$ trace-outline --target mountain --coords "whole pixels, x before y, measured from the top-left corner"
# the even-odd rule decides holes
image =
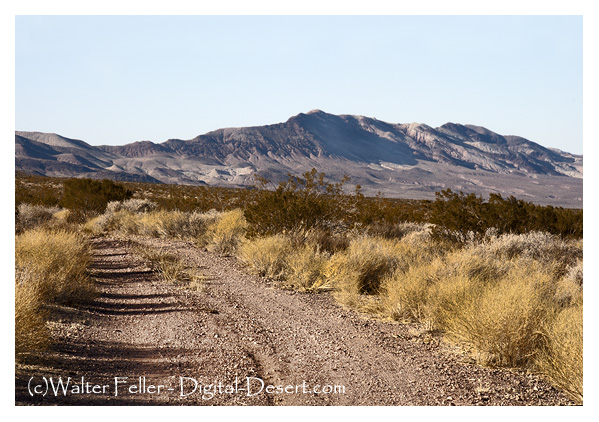
[[[274,181],[286,179],[287,173],[299,174],[314,168],[327,174],[332,181],[338,181],[346,174],[351,177],[351,184],[361,184],[366,194],[382,193],[386,196],[419,199],[433,199],[435,191],[447,188],[485,195],[496,191],[505,196],[512,195],[535,203],[582,208],[582,156],[547,148],[519,136],[504,136],[479,126],[447,123],[437,128],[418,123],[402,124],[389,123],[363,116],[327,114],[319,109],[293,116],[287,122],[263,126],[219,129],[188,140],[171,139],[159,144],[144,140],[121,146],[92,146],[82,141],[39,132],[15,132],[16,170],[43,175],[106,178],[117,180],[224,186],[250,186],[254,174],[258,173]]]

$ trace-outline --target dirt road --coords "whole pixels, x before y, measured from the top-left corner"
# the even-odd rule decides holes
[[[483,368],[470,364],[437,339],[413,334],[410,326],[370,320],[341,307],[327,294],[307,294],[277,289],[265,279],[247,274],[234,258],[219,256],[200,250],[187,242],[137,238],[129,241],[109,237],[95,239],[92,273],[100,291],[97,299],[86,305],[53,308],[51,325],[55,344],[52,350],[18,367],[16,373],[16,404],[124,405],[163,404],[186,405],[552,405],[570,403],[563,395],[535,376],[503,370]],[[190,266],[200,269],[207,277],[204,288],[198,292],[163,282],[135,252],[135,242],[174,251]],[[58,385],[58,395],[53,390],[59,381],[69,382],[66,396]]]

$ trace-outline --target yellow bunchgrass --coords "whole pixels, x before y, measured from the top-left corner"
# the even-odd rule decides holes
[[[15,237],[15,331],[16,351],[19,353],[38,350],[48,343],[48,334],[45,325],[44,304],[57,302],[62,303],[73,303],[90,299],[93,294],[93,286],[88,275],[90,251],[86,237],[72,231],[39,229],[33,229]]]
[[[215,221],[208,225],[205,236],[207,241],[207,248],[211,251],[227,255],[234,254],[239,246],[247,228],[247,222],[241,209],[236,209],[219,214]]]
[[[411,266],[425,258],[424,250],[395,240],[390,240],[378,237],[359,237],[351,240],[349,247],[344,251],[333,255],[327,263],[323,273],[322,282],[315,287],[328,287],[334,289],[337,300],[346,305],[362,307],[363,303],[368,302],[368,312],[371,312],[372,299],[381,292],[384,280],[396,271],[405,271]]]
[[[238,253],[239,258],[248,265],[250,271],[261,276],[264,276],[279,280],[285,278],[286,263],[289,256],[293,249],[290,239],[286,236],[282,235],[276,235],[263,238],[258,238],[247,241],[240,246]]]
[[[306,244],[296,248],[287,257],[285,263],[285,280],[282,286],[301,291],[305,291],[313,289],[321,279],[325,268],[330,257],[329,253],[321,251],[318,244]]]
[[[91,283],[88,276],[88,268],[90,253],[89,245],[84,236],[74,232],[61,230],[57,231],[52,231],[41,229],[35,229],[16,236],[15,247],[16,269],[30,273],[28,280],[35,285],[43,301],[68,301],[87,297],[91,288]]]
[[[538,354],[536,363],[538,368],[544,375],[569,394],[580,405],[583,401],[583,305],[581,301],[564,309],[552,320],[543,325],[545,340],[544,346]]]
[[[42,306],[42,299],[39,292],[37,291],[35,282],[30,282],[31,273],[25,269],[17,269],[15,274],[16,278],[15,289],[15,351],[17,356],[22,353],[33,352],[45,349],[49,343],[49,331],[45,324],[47,317],[47,313]]]

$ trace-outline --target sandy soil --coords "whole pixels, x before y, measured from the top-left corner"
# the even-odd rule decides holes
[[[330,294],[308,294],[278,289],[267,280],[248,274],[234,258],[211,254],[185,242],[138,238],[128,240],[108,237],[94,239],[92,274],[98,285],[98,296],[93,302],[75,307],[60,306],[52,310],[51,325],[55,346],[40,356],[29,358],[16,369],[16,404],[107,405],[521,405],[544,405],[571,404],[565,396],[535,376],[515,371],[479,367],[436,338],[417,333],[414,327],[368,319],[335,303]],[[175,252],[190,266],[200,269],[207,278],[203,290],[192,290],[162,281],[135,252],[139,243]],[[52,383],[70,381],[67,394],[53,394]]]

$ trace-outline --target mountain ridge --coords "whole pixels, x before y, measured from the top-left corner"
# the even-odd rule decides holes
[[[352,179],[350,183],[362,185],[366,194],[375,194],[380,190],[385,196],[432,200],[435,191],[448,188],[486,195],[492,192],[511,195],[542,204],[576,207],[582,207],[582,156],[544,147],[525,138],[513,135],[501,135],[483,127],[449,122],[436,128],[420,123],[391,123],[364,116],[327,114],[319,109],[289,117],[285,122],[261,126],[216,129],[188,140],[172,139],[159,143],[140,141],[118,146],[92,146],[83,141],[40,132],[15,132],[15,166],[17,170],[53,176],[102,177],[124,180],[239,187],[250,185],[254,173],[259,173],[276,182],[285,178],[288,173],[297,174],[314,168],[325,173],[335,182],[347,173]]]

